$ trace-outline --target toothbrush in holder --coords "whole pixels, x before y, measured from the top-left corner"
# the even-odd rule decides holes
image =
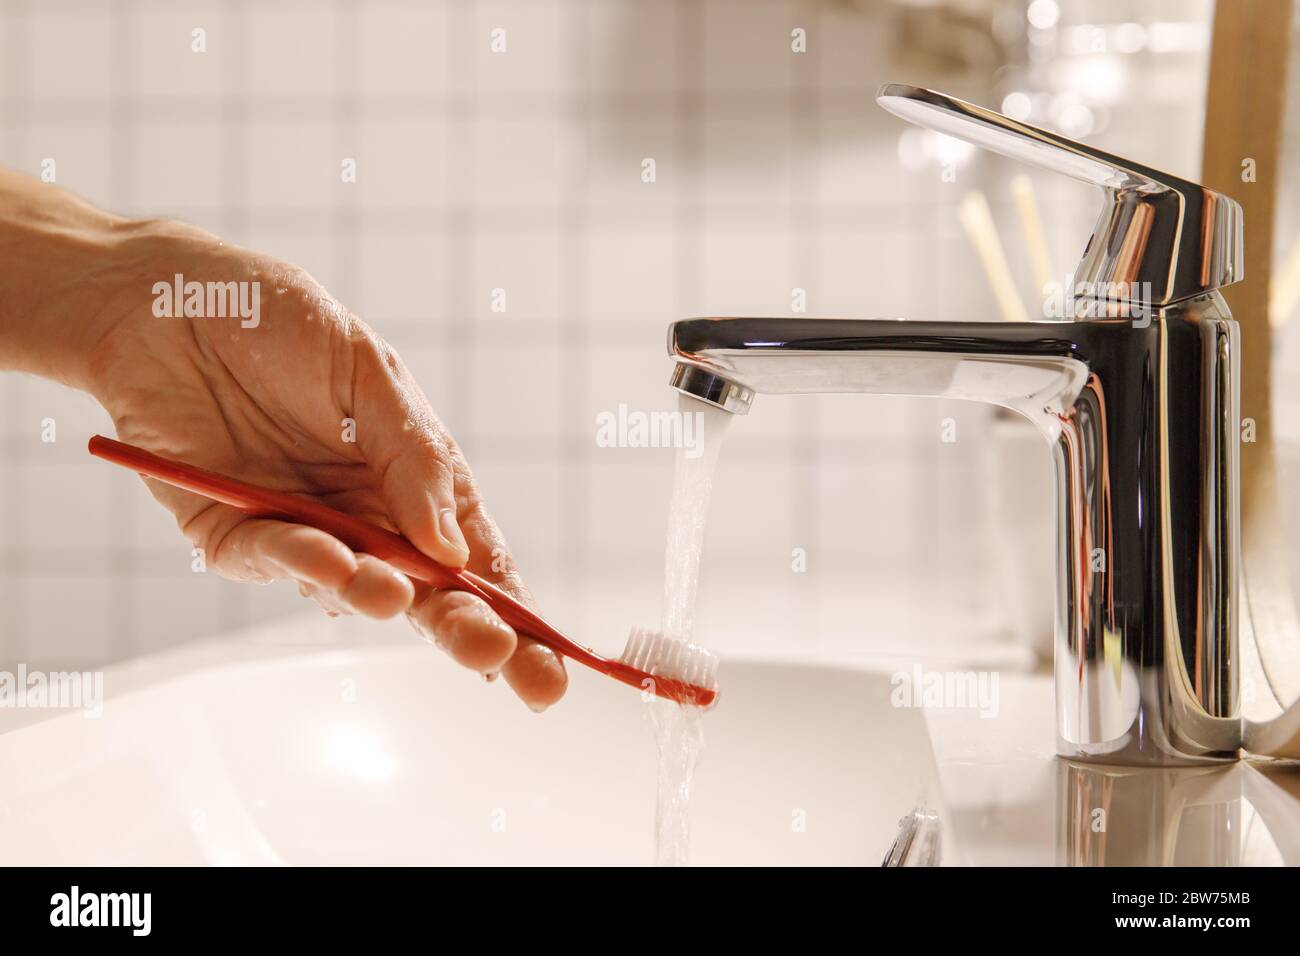
[[[717,657],[699,646],[656,632],[634,628],[620,659],[606,658],[571,640],[521,602],[483,578],[467,570],[446,567],[421,552],[403,536],[310,499],[268,489],[153,454],[130,444],[95,435],[88,441],[89,454],[253,515],[306,525],[328,533],[355,550],[382,559],[411,578],[437,588],[462,590],[479,596],[512,628],[550,647],[554,651],[614,679],[677,703],[706,709],[717,701]]]

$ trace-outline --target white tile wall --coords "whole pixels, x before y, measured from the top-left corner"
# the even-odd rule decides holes
[[[110,153],[111,132],[107,117],[102,115],[72,124],[47,119],[38,114],[13,142],[24,169],[39,171],[46,159],[54,159],[56,173],[61,180],[78,182],[81,194],[95,202],[108,202],[112,192],[110,167],[102,159]]]
[[[415,96],[464,87],[448,85],[449,76],[442,53],[450,19],[446,4],[398,3],[369,4],[370,9],[358,18],[360,91],[366,96]]]
[[[26,18],[24,42],[29,54],[28,60],[30,71],[21,92],[51,98],[102,97],[112,84],[111,48],[105,41],[110,34],[111,11],[101,6],[97,9],[89,6],[66,7],[60,4],[48,4],[32,10]]]
[[[141,48],[149,52],[135,64],[141,90],[165,91],[184,98],[198,97],[215,98],[222,93],[224,57],[220,53],[238,39],[235,34],[228,32],[226,19],[214,15],[211,5],[191,3],[160,4],[138,20],[138,34]],[[197,56],[191,47],[199,40],[194,35],[195,29],[204,31],[202,38],[209,52]],[[104,90],[110,89],[109,78],[105,77]]]
[[[340,174],[342,158],[335,149],[335,131],[330,122],[310,118],[300,121],[259,121],[248,134],[255,145],[248,167],[247,193],[243,201],[258,207],[301,207],[309,209],[329,208],[341,188]],[[354,158],[366,173],[377,172],[365,166],[365,153],[359,147],[342,155]],[[221,149],[212,149],[212,158],[219,166],[221,159]],[[214,145],[205,141],[206,148]]]
[[[789,314],[791,287],[805,287],[812,314],[988,319],[995,304],[956,220],[956,202],[972,184],[985,188],[1014,257],[1018,243],[1002,160],[975,160],[950,184],[933,169],[903,171],[896,158],[900,124],[870,103],[876,85],[900,77],[999,102],[990,77],[899,74],[894,6],[807,0],[460,0],[303,3],[288,0],[6,1],[0,8],[0,162],[32,172],[55,156],[60,183],[125,214],[174,214],[301,264],[392,340],[464,447],[544,607],[566,626],[614,644],[630,622],[657,620],[671,460],[665,452],[595,448],[594,416],[625,401],[635,408],[671,407],[663,333],[673,318],[712,313]],[[975,519],[990,492],[979,463],[987,413],[978,408],[873,397],[760,398],[751,417],[734,424],[720,468],[701,591],[700,628],[743,644],[791,634],[807,641],[869,633],[904,641],[918,630],[996,628],[982,556],[987,540]],[[137,481],[84,460],[85,436],[110,427],[89,403],[43,382],[0,377],[0,660],[100,663],[299,609],[293,589],[239,586],[190,572],[188,547]],[[1099,144],[1193,175],[1199,150],[1198,60],[1180,57],[1181,95],[1154,108],[1137,98],[1114,107]],[[1054,254],[1067,272],[1096,210],[1090,194],[1037,177]],[[1160,16],[1206,16],[1206,3],[1164,4]],[[938,421],[957,418],[960,443],[939,443]],[[808,54],[790,54],[792,27],[808,30]],[[809,573],[791,573],[791,548],[808,549]],[[340,182],[342,158],[358,159],[359,183]],[[57,418],[59,442],[41,444],[39,422]],[[489,51],[490,30],[506,29],[508,53]],[[506,289],[507,313],[489,311],[492,288]],[[193,28],[207,30],[207,53],[190,52]],[[643,158],[656,159],[657,182],[641,182]]]
[[[323,7],[301,2],[264,4],[245,3],[237,14],[247,19],[239,32],[246,47],[247,83],[250,90],[257,96],[275,96],[283,94],[318,95],[339,90],[338,65],[334,55],[336,50],[336,17]],[[215,4],[210,13],[216,14],[218,9]]]

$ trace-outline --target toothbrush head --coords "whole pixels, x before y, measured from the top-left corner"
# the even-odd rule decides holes
[[[716,655],[702,647],[657,631],[634,627],[618,662],[643,674],[642,686],[659,696],[679,703],[707,709],[715,703],[718,695],[717,679],[718,659]]]

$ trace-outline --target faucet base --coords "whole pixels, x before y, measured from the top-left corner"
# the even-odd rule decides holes
[[[1236,762],[1244,757],[1242,751],[1238,750],[1208,752],[1198,755],[1180,753],[1175,749],[1143,749],[1134,742],[1123,744],[1116,750],[1094,750],[1083,748],[1058,736],[1057,741],[1057,757],[1063,761],[1111,766],[1134,767],[1189,767],[1222,765]]]

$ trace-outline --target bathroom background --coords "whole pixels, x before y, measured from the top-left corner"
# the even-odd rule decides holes
[[[620,649],[629,624],[658,621],[672,451],[597,447],[598,412],[673,408],[664,331],[672,319],[709,314],[789,315],[801,289],[809,315],[989,320],[1006,314],[959,213],[964,196],[986,196],[1016,292],[1031,316],[1040,314],[1042,265],[1024,239],[1011,177],[1027,173],[1042,212],[1048,274],[1065,282],[1099,207],[1094,191],[912,128],[874,106],[873,91],[888,80],[938,88],[1195,180],[1199,173],[1211,0],[639,0],[379,0],[309,3],[290,0],[3,0],[0,4],[0,162],[37,175],[53,160],[58,183],[122,214],[176,216],[302,265],[397,348],[466,452],[543,610],[560,626],[604,649]],[[724,650],[829,652],[985,654],[1017,660],[1050,628],[1051,534],[1049,455],[1027,426],[962,403],[808,396],[760,399],[729,431],[710,517],[696,636]],[[0,375],[0,666],[89,667],[291,614],[317,614],[323,640],[335,627],[287,583],[259,589],[192,572],[190,547],[137,481],[87,456],[85,438],[113,428],[92,400],[39,380]],[[1283,195],[1278,253],[1300,293],[1300,195]],[[1278,428],[1299,440],[1300,386],[1278,374]],[[1277,362],[1300,366],[1296,333],[1282,330]],[[43,420],[55,420],[57,441],[42,442]],[[356,182],[341,177],[344,161],[356,160]],[[505,290],[506,311],[492,311],[495,289]]]

